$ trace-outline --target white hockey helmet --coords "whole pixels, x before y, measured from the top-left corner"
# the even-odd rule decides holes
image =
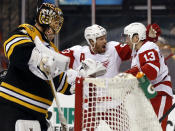
[[[145,25],[142,25],[144,24],[137,22],[135,22],[130,24],[124,28],[124,35],[128,35],[130,38],[131,40],[134,34],[138,34],[139,40],[140,41],[141,40],[145,40],[146,38],[146,29]]]
[[[90,40],[90,39],[94,41],[94,43],[96,43],[96,39],[99,37],[103,36],[107,34],[106,29],[99,25],[95,24],[91,26],[90,26],[85,29],[84,36],[90,46],[91,44],[89,40]]]

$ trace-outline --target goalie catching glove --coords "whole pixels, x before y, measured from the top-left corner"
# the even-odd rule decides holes
[[[36,47],[34,48],[32,52],[31,57],[28,64],[31,71],[33,73],[37,76],[41,78],[42,79],[46,80],[50,79],[47,77],[49,76],[53,78],[57,76],[68,69],[69,63],[69,58],[52,50],[48,48],[42,43],[38,37],[36,37],[34,42],[35,42]]]

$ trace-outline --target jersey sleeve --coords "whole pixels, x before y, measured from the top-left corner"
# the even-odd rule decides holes
[[[130,49],[129,45],[120,43],[120,44],[115,46],[115,48],[122,61],[129,60],[131,57],[132,50]]]
[[[20,31],[20,29],[19,29],[14,32],[14,33],[9,39],[4,42],[4,51],[5,55],[10,62],[10,65],[14,66],[19,69],[21,70],[21,69],[25,71],[26,68],[28,68],[28,62],[30,58],[31,54],[32,51],[35,46],[35,45],[31,39],[28,35]]]
[[[141,71],[147,76],[149,80],[153,80],[157,78],[157,75],[160,69],[160,65],[158,53],[156,50],[153,49],[147,50],[139,54],[139,60],[140,68],[137,66],[135,66],[130,69],[124,72],[129,73],[133,75],[136,76],[139,71]]]
[[[75,58],[76,53],[79,53],[81,51],[82,47],[78,45],[76,46],[74,46],[68,49],[66,49],[60,52],[62,54],[69,57],[70,58],[70,62],[69,67],[72,68],[73,68],[73,66],[76,56]]]
[[[154,80],[157,76],[158,73],[160,69],[160,62],[158,52],[154,49],[149,49],[151,50],[147,50],[139,54],[139,58],[140,66],[142,72],[146,74],[145,75],[151,80]]]
[[[67,76],[65,72],[62,73],[58,76],[54,78],[54,84],[57,90],[57,92],[67,95],[71,95],[70,90],[71,86],[72,85],[68,84],[67,80]]]
[[[73,64],[75,59],[74,55],[74,51],[70,49],[66,49],[62,51],[60,51],[61,54],[66,56],[70,58],[70,61],[69,68],[73,68]]]

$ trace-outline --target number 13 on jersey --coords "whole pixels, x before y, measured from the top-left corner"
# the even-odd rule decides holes
[[[151,52],[148,52],[142,56],[144,57],[146,62],[151,61],[155,61],[156,59],[156,57],[154,51],[149,51]]]

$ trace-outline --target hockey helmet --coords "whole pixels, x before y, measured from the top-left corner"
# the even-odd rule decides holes
[[[85,29],[84,36],[90,46],[91,44],[89,40],[90,40],[90,39],[94,41],[94,43],[96,43],[96,39],[99,37],[103,36],[107,34],[106,29],[99,25],[95,24],[91,26],[90,26]]]
[[[37,21],[44,29],[50,27],[56,32],[54,33],[58,33],[60,30],[62,26],[64,21],[63,14],[62,10],[56,6],[52,4],[48,3],[43,3],[40,7],[37,13],[37,17],[36,19]]]
[[[124,35],[127,35],[131,38],[129,39],[132,39],[133,35],[137,34],[139,38],[139,42],[141,40],[145,40],[146,38],[146,28],[143,24],[138,22],[135,22],[130,24],[124,28]]]

